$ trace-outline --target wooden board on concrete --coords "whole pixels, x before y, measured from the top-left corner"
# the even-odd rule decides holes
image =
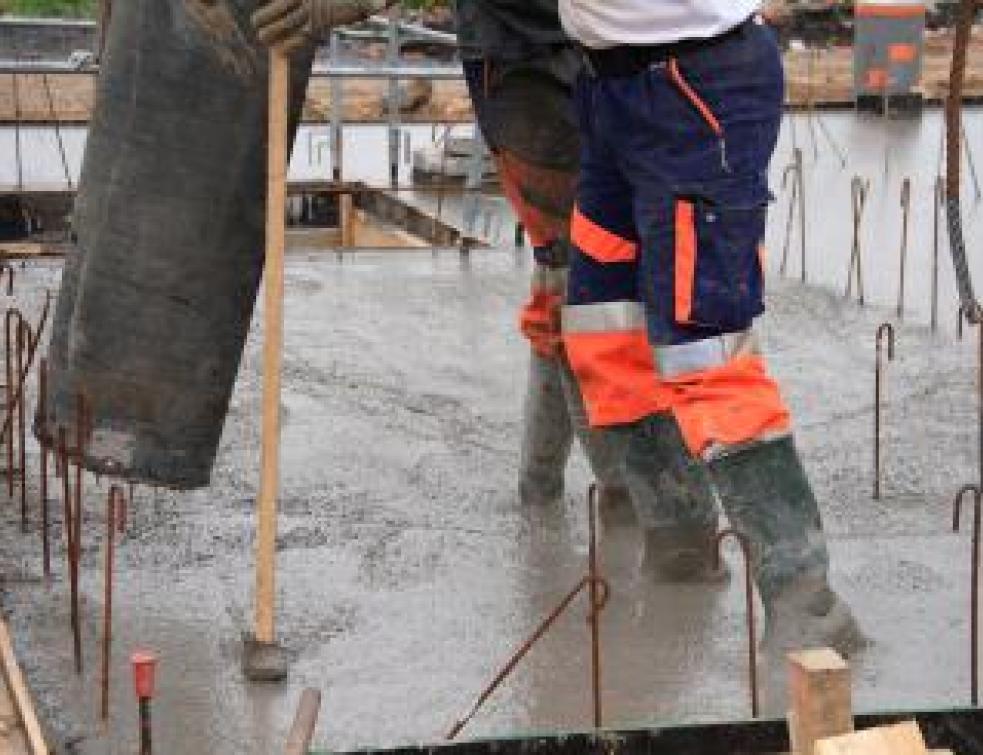
[[[823,739],[852,732],[854,728],[852,708],[850,670],[846,662],[833,650],[825,648],[800,651],[789,655],[789,697],[792,708],[788,717],[790,740],[793,752],[797,755],[814,755],[816,742]]]
[[[815,755],[929,755],[921,731],[914,721],[896,725],[862,731],[822,740],[816,744]]]
[[[47,755],[49,751],[41,731],[34,709],[32,700],[14,654],[12,642],[5,622],[0,617],[0,753],[6,754],[8,750],[4,749],[3,726],[13,720],[13,724],[7,735],[11,753],[18,754],[22,752],[28,755]]]

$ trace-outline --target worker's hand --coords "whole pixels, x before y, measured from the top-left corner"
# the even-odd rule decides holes
[[[560,312],[563,301],[563,295],[546,291],[534,291],[529,300],[522,309],[520,316],[520,329],[524,336],[529,340],[533,350],[541,357],[550,359],[558,357],[561,352],[561,321]]]
[[[396,0],[263,0],[251,18],[258,38],[263,44],[276,47],[287,54],[326,36],[334,28],[362,21],[392,5]]]

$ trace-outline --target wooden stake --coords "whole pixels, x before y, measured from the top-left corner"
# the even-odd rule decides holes
[[[269,103],[266,250],[264,278],[265,296],[261,478],[258,504],[255,624],[255,639],[262,644],[273,644],[275,640],[275,550],[277,527],[277,502],[279,479],[280,413],[282,357],[286,185],[288,135],[287,116],[289,77],[289,62],[287,57],[276,50],[270,52],[269,77]]]
[[[302,694],[288,737],[284,753],[288,755],[307,755],[312,740],[318,717],[321,700],[321,693],[318,689],[307,688]]]
[[[10,636],[5,622],[0,617],[0,671],[5,679],[12,698],[16,712],[26,733],[31,755],[47,755],[49,751],[36,716],[28,689],[15,657]]]
[[[851,696],[850,670],[845,661],[832,649],[822,648],[789,654],[789,695],[792,708],[788,718],[789,732],[792,749],[795,755],[814,755],[816,742],[821,739],[848,733],[854,731]]]

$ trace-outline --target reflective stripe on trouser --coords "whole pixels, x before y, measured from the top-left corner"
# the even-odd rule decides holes
[[[790,428],[789,413],[782,400],[777,384],[769,377],[752,330],[675,345],[650,347],[643,308],[640,303],[622,301],[564,307],[562,322],[563,339],[569,361],[581,387],[592,427],[632,423],[653,414],[669,411],[677,421],[687,447],[695,455],[711,458],[732,448],[786,434]]]

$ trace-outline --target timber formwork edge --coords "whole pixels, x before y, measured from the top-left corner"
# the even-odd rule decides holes
[[[0,614],[0,684],[4,685],[12,703],[27,745],[27,752],[31,755],[46,755],[50,752],[41,728],[27,683],[16,659],[11,636],[6,623]],[[1,689],[0,694],[5,692]]]

